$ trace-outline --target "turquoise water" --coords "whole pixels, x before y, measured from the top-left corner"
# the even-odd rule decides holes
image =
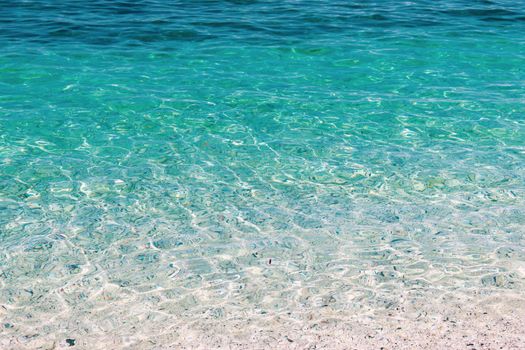
[[[519,1],[368,2],[324,1],[97,1],[47,1],[1,2],[0,19],[0,309],[0,345],[5,348],[30,348],[71,338],[79,345],[114,342],[115,346],[139,346],[143,341],[162,338],[182,327],[204,330],[238,323],[273,331],[267,323],[283,317],[298,324],[309,324],[310,315],[330,310],[341,317],[394,309],[407,300],[414,303],[460,295],[491,295],[511,291],[523,296],[525,272],[525,5]]]

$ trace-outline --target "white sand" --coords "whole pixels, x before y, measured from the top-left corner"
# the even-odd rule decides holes
[[[80,316],[76,321],[66,314],[50,321],[50,328],[53,323],[63,324],[63,330],[49,328],[50,333],[42,335],[46,328],[44,324],[35,325],[34,329],[20,327],[2,328],[0,335],[0,349],[191,349],[472,349],[525,349],[525,300],[518,294],[504,291],[489,296],[465,296],[458,298],[449,295],[435,299],[406,302],[392,309],[364,310],[356,314],[331,308],[330,305],[300,313],[267,314],[254,317],[250,310],[236,311],[219,318],[209,313],[204,317],[191,317],[191,312],[174,318],[162,318],[157,311],[149,314],[146,309],[127,310],[123,309],[120,315],[114,314],[114,324],[107,318],[103,323],[89,325],[89,315]],[[76,330],[75,346],[70,346],[65,342],[68,332],[67,328]],[[137,322],[137,315],[144,316],[141,322]],[[93,319],[99,317],[93,309]],[[38,335],[31,337],[32,332]]]

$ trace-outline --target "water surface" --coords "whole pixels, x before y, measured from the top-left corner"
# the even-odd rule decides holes
[[[474,296],[474,300],[509,292],[523,297],[525,269],[525,35],[525,5],[519,1],[272,1],[42,1],[0,2],[0,320],[0,344],[5,348],[29,348],[75,338],[76,346],[103,346],[158,348],[185,339],[184,327],[216,336],[239,326],[276,335],[276,324],[312,325],[328,310],[343,324],[350,316],[388,312],[404,305]]]

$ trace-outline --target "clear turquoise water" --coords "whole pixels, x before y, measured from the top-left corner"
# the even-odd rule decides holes
[[[525,270],[525,5],[519,1],[391,1],[352,3],[344,1],[113,1],[48,1],[0,2],[0,307],[2,347],[35,346],[51,339],[75,338],[78,343],[111,337],[130,345],[159,333],[155,329],[211,319],[211,325],[243,320],[248,323],[283,315],[307,324],[306,314],[324,309],[355,314],[396,307],[402,300],[425,300],[460,294],[487,295],[507,290],[523,293]]]

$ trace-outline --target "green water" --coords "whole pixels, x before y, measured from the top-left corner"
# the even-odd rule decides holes
[[[0,222],[0,317],[6,325],[0,332],[0,346],[33,348],[51,339],[75,338],[81,344],[108,334],[128,345],[157,334],[155,329],[212,318],[217,324],[287,315],[297,322],[307,322],[305,314],[324,308],[353,314],[397,307],[401,299],[422,300],[453,294],[492,294],[510,290],[522,294],[525,271],[525,72],[525,6],[517,2],[380,3],[348,4],[342,1],[199,1],[191,4],[153,0],[135,3],[96,1],[91,3],[31,1],[5,7],[0,13]]]

